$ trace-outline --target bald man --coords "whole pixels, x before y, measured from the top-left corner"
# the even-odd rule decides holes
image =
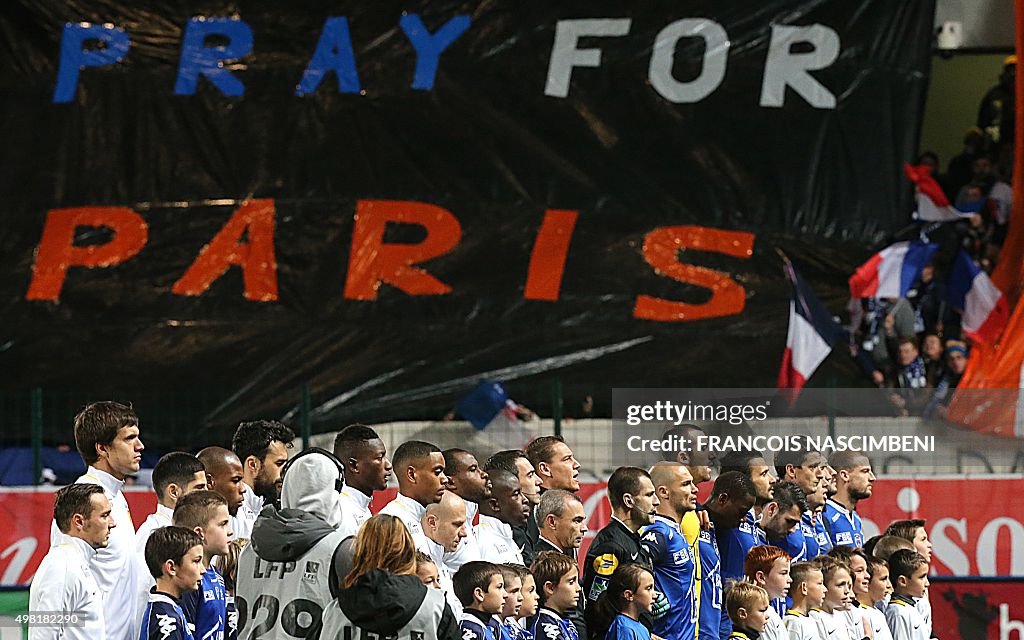
[[[445,554],[454,552],[466,537],[468,525],[465,500],[453,492],[445,491],[439,503],[428,504],[421,520],[422,535],[413,536],[419,550],[431,557],[437,567],[439,575],[439,584],[445,592],[446,598],[458,618],[462,613],[462,605],[454,594],[451,569],[444,563]]]
[[[233,451],[220,447],[208,447],[198,453],[197,457],[203,465],[206,475],[208,488],[221,495],[227,501],[232,529],[237,539],[242,537],[238,532],[246,532],[246,538],[251,528],[243,525],[237,515],[240,507],[244,501],[246,489],[244,482],[243,466],[239,458]]]

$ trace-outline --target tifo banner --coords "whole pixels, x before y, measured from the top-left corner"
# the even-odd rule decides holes
[[[6,56],[0,74],[2,232],[0,266],[5,331],[0,356],[6,386],[99,384],[112,388],[231,385],[228,399],[182,438],[253,415],[280,415],[294,404],[298,385],[311,381],[320,424],[442,415],[484,373],[503,380],[583,371],[597,398],[611,386],[762,385],[772,383],[785,334],[788,292],[774,248],[782,243],[826,300],[840,308],[845,279],[873,241],[905,224],[912,191],[900,168],[912,156],[927,82],[934,0],[886,3],[863,0],[709,2],[559,2],[524,8],[516,2],[399,2],[271,3],[68,2],[33,0],[5,4],[0,13]],[[688,357],[665,359],[683,344]]]
[[[934,545],[932,574],[942,576],[1024,576],[1024,518],[1015,507],[1023,478],[988,479],[990,478],[928,479],[930,480],[884,478],[875,483],[873,496],[860,504],[859,512],[864,520],[865,538],[876,534],[893,520],[913,517],[927,519],[929,534]],[[48,549],[53,505],[53,489],[0,489],[0,518],[9,525],[0,529],[0,586],[27,585]],[[604,483],[585,483],[579,493],[589,517],[588,533],[579,552],[582,560],[594,535],[609,522],[610,514]],[[126,493],[136,527],[155,509],[155,495],[150,491],[132,491]],[[371,509],[375,512],[394,497],[395,489],[377,493]],[[710,492],[710,482],[700,486],[699,499],[703,501]]]

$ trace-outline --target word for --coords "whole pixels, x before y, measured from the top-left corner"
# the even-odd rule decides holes
[[[714,92],[725,78],[730,42],[724,26],[708,18],[685,18],[670,23],[656,35],[651,51],[647,82],[663,99],[677,104],[698,102]],[[831,66],[840,55],[840,38],[834,29],[818,24],[803,26],[772,25],[759,102],[761,107],[783,107],[788,86],[814,108],[835,109],[836,96],[809,73]],[[194,95],[201,77],[227,97],[241,97],[245,91],[244,82],[229,66],[253,52],[254,38],[252,28],[238,17],[192,17],[185,26],[173,94],[184,96]],[[114,24],[68,23],[63,30],[54,103],[68,103],[74,99],[83,69],[107,67],[124,61],[132,45],[128,32]],[[626,18],[564,19],[557,22],[544,87],[545,96],[567,98],[575,68],[600,68],[603,54],[600,48],[580,46],[580,39],[628,37],[633,20]],[[362,92],[348,20],[344,15],[327,17],[312,55],[294,91],[295,96],[313,95],[330,73],[335,75],[339,94],[358,94]],[[413,90],[432,90],[443,52],[472,26],[469,15],[456,15],[431,32],[417,14],[404,14],[398,24],[415,52],[415,69],[411,84]],[[703,40],[701,73],[695,78],[682,81],[673,76],[678,42],[685,39]]]
[[[376,300],[382,285],[387,284],[411,296],[445,295],[454,289],[419,264],[451,252],[461,240],[462,226],[454,214],[440,206],[416,201],[357,200],[344,296],[348,300]],[[121,264],[137,255],[149,241],[149,226],[143,217],[129,207],[81,207],[49,210],[38,248],[26,300],[58,302],[70,268],[96,269]],[[695,226],[658,227],[645,235],[642,256],[657,274],[709,290],[711,298],[699,305],[642,295],[635,297],[634,318],[657,321],[687,321],[739,314],[745,308],[745,289],[727,273],[680,262],[678,254],[683,249],[720,253],[745,260],[753,254],[754,234]],[[200,296],[232,267],[242,269],[245,299],[261,302],[276,302],[279,297],[274,236],[276,215],[274,199],[253,199],[242,204],[170,289],[174,295]],[[557,301],[578,212],[573,210],[546,210],[534,244],[523,291],[525,300]],[[389,243],[384,240],[388,224],[410,224],[422,227],[426,235],[419,243]],[[111,232],[108,242],[83,246],[74,244],[80,227],[107,228]]]

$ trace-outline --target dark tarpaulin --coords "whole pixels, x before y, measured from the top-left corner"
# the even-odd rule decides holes
[[[311,383],[318,430],[357,420],[438,417],[483,374],[512,382],[558,377],[591,392],[606,410],[615,386],[767,386],[773,381],[784,344],[788,290],[774,248],[784,248],[833,311],[843,307],[846,277],[866,254],[866,247],[904,224],[910,193],[899,168],[913,153],[926,88],[934,1],[860,1],[689,3],[566,2],[536,5],[506,2],[244,3],[139,1],[134,3],[33,0],[0,8],[0,157],[4,223],[0,229],[3,388],[76,387],[92,390],[215,387],[226,389],[224,401],[193,427],[225,429],[245,416],[283,416],[295,407],[297,387]],[[357,202],[378,199],[422,202],[449,210],[461,224],[461,238],[453,249],[419,266],[452,289],[447,295],[411,296],[384,283],[375,301],[345,298]],[[685,322],[658,322],[633,317],[638,294],[699,304],[709,300],[709,290],[658,274],[643,258],[644,237],[655,228],[689,225],[754,234],[753,256],[742,258],[709,251],[681,251],[680,260],[727,273],[744,288],[745,308],[729,316]],[[26,300],[48,210],[86,206],[129,207],[145,221],[149,238],[135,256],[107,267],[69,269],[56,301]],[[247,301],[241,269],[232,267],[200,296],[176,295],[171,289],[243,202],[250,197],[274,201],[277,301]],[[692,104],[671,103],[652,87],[648,72],[657,33],[681,18],[708,18],[724,28],[729,44],[724,77],[712,93]],[[841,44],[835,62],[810,74],[836,97],[836,108],[816,108],[790,87],[781,107],[760,106],[773,24],[833,29]],[[239,18],[252,29],[253,51],[225,65],[244,86],[244,96],[228,97],[202,77],[194,95],[174,95],[186,26],[194,16]],[[82,70],[71,103],[54,104],[65,22],[120,26],[132,41],[121,63]],[[559,20],[629,17],[627,36],[581,38],[576,48],[600,48],[600,67],[575,66],[567,98],[544,94]],[[523,299],[531,253],[547,209],[578,210],[557,301]],[[294,94],[329,16],[347,16],[361,93],[341,93],[333,72],[311,96]],[[417,55],[399,20],[415,13],[431,33],[460,14],[471,24],[442,54],[431,89],[413,89]],[[681,83],[701,76],[705,40],[690,37],[677,44],[672,74]],[[419,243],[427,234],[420,226],[391,224],[384,243]],[[75,246],[104,245],[115,236],[109,229],[81,226],[76,229]],[[835,361],[832,373],[856,377],[851,364]],[[516,398],[544,412],[549,397]]]

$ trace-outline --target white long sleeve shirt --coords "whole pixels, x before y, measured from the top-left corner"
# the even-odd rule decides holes
[[[514,540],[511,526],[491,516],[481,515],[475,531],[481,560],[499,564],[512,563],[523,565],[524,563],[521,551]]]
[[[90,566],[96,551],[91,545],[79,538],[61,533],[56,544],[49,549],[33,578],[30,589],[29,610],[35,614],[47,613],[58,615],[59,624],[29,624],[29,640],[106,640],[103,597]],[[61,615],[76,615],[80,621],[76,623],[61,617]]]
[[[90,562],[91,572],[103,596],[106,640],[137,640],[139,631],[136,627],[136,605],[138,574],[135,562],[136,554],[135,530],[126,498],[123,493],[124,482],[103,471],[90,466],[85,474],[76,480],[76,484],[97,484],[102,487],[111,504],[115,527],[111,529],[108,547],[97,550]],[[51,549],[61,543],[63,535],[53,522],[51,526]]]
[[[446,552],[444,556],[444,562],[453,575],[466,563],[472,561],[478,561],[482,559],[473,523],[479,508],[477,503],[466,500],[466,537],[461,541],[454,552]]]
[[[230,518],[230,522],[232,527],[233,539],[250,539],[253,526],[257,517],[264,505],[264,499],[253,492],[252,488],[243,482],[245,489],[242,503],[239,507],[236,515]]]
[[[424,536],[421,522],[422,518],[426,511],[425,507],[413,499],[398,493],[395,498],[381,509],[379,513],[393,516],[399,518],[404,524],[415,540],[417,536]],[[438,566],[439,570],[441,566],[439,562]]]
[[[347,536],[356,534],[363,523],[372,516],[369,506],[373,498],[360,491],[346,485],[341,492],[342,522],[339,528]]]

